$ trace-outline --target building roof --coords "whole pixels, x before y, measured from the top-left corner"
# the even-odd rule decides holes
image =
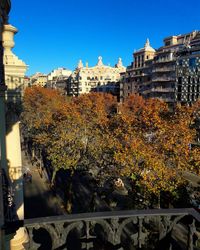
[[[140,49],[133,53],[135,54],[148,51],[149,52],[155,52],[155,49],[150,46],[150,42],[149,39],[147,39],[145,44],[143,48]]]
[[[114,70],[117,69],[122,69],[122,70],[126,68],[123,65],[122,60],[123,59],[119,58],[117,64],[113,67],[109,65],[104,65],[102,59],[102,58],[100,55],[98,58],[98,61],[96,65],[92,67],[88,67],[88,62],[84,68],[84,66],[82,62],[82,60],[79,60],[76,70],[81,71],[86,69],[88,70],[103,69],[101,68]]]

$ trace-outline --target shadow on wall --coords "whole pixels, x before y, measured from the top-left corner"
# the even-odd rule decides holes
[[[15,151],[17,152],[15,148],[14,149],[15,145],[11,143],[7,149],[7,173],[3,169],[3,190],[4,208],[5,228],[6,234],[9,234],[13,238],[17,229],[21,226],[19,220],[23,218],[23,185],[22,166],[16,166],[12,167],[11,164],[9,154],[12,158],[12,152]],[[22,109],[21,100],[21,93],[16,91],[10,91],[8,90],[5,94],[5,107],[6,129],[6,137],[10,136],[14,129],[15,124],[19,122],[19,117]],[[8,225],[12,222],[12,226]],[[9,149],[11,151],[8,153]]]
[[[13,125],[18,122],[19,122],[19,118],[22,111],[22,97],[21,92],[16,91],[12,90],[8,90],[6,93],[5,110],[6,108],[6,134],[8,135],[12,130]]]

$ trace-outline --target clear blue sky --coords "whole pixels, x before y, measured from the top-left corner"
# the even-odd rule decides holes
[[[133,51],[142,47],[147,37],[149,38],[152,46],[156,48],[162,45],[163,38],[170,35],[181,34],[189,32],[193,30],[200,30],[200,0],[56,0],[12,0],[12,9],[10,15],[10,23],[18,28],[19,32],[15,37],[16,44],[14,52],[29,65],[28,75],[32,74],[38,71],[45,73],[49,73],[52,69],[59,67],[65,67],[70,69],[74,69],[80,57],[84,62],[88,61],[90,67],[97,63],[97,57],[101,54],[104,63],[114,65],[120,56],[126,66],[131,63]]]

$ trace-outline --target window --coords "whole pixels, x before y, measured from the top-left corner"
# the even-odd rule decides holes
[[[197,91],[199,94],[200,88],[199,83],[197,86]]]
[[[182,94],[178,93],[177,98],[178,101],[181,101],[181,95]]]
[[[144,61],[144,55],[142,55],[142,61]]]
[[[188,85],[188,94],[190,91],[190,85]]]
[[[178,84],[181,85],[182,83],[182,77],[179,77],[178,80]]]
[[[196,58],[190,58],[189,61],[189,67],[193,67],[191,68],[195,67],[196,63]]]
[[[192,85],[192,93],[196,92],[195,91],[195,87],[196,86]]]
[[[180,93],[182,89],[182,86],[180,85],[178,85],[178,92]]]
[[[168,42],[165,42],[165,46],[169,46],[171,44],[170,41],[166,41]]]

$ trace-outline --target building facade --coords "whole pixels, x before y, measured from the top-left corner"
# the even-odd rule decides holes
[[[144,46],[144,47],[138,50],[133,53],[133,61],[131,65],[127,67],[126,72],[121,74],[120,94],[120,98],[122,101],[126,98],[131,94],[136,93],[140,94],[146,91],[151,80],[151,73],[152,61],[155,55],[155,49],[153,49],[150,45],[149,39],[148,38]]]
[[[176,76],[175,93],[175,99],[177,102],[186,103],[191,103],[195,101],[200,98],[200,31],[191,42],[189,46],[181,50],[177,53],[176,68],[176,72],[177,78]]]
[[[59,89],[60,90],[65,93],[66,91],[67,84],[67,80],[70,76],[72,73],[72,71],[65,68],[57,68],[59,69],[55,69],[50,73],[48,74],[47,79],[47,88]]]
[[[149,89],[149,93],[146,97],[158,98],[172,105],[176,100],[175,96],[176,88],[175,88],[177,76],[176,65],[177,60],[178,60],[177,56],[177,52],[188,46],[189,43],[195,38],[198,33],[197,31],[193,31],[193,32],[182,35],[175,36],[171,36],[164,39],[164,45],[156,51],[156,54],[152,62],[152,81]]]
[[[59,69],[55,69],[51,71],[48,75],[48,82],[53,81],[62,76],[65,77],[69,77],[72,73],[72,71],[65,68],[57,68]]]
[[[22,171],[21,146],[20,141],[19,122],[15,113],[14,112],[7,112],[11,119],[6,116],[7,119],[5,121],[6,110],[8,111],[8,105],[5,110],[5,105],[7,105],[9,90],[9,85],[7,89],[5,82],[5,71],[9,72],[5,62],[12,65],[11,61],[12,54],[11,49],[13,45],[14,47],[12,38],[14,34],[12,26],[8,25],[8,15],[11,5],[9,0],[1,0],[0,5],[0,115],[1,119],[0,126],[0,193],[0,249],[13,249],[23,250],[24,248],[23,244],[28,241],[28,237],[26,229],[22,227],[15,230],[13,234],[11,234],[5,238],[3,228],[7,222],[9,222],[13,219],[13,215],[15,212],[19,220],[23,220],[24,218],[23,186]],[[13,201],[12,204],[12,212],[8,204],[8,195],[11,188],[13,191],[13,200],[15,205],[13,208]],[[6,186],[5,184],[4,179],[10,180]],[[9,50],[9,58],[4,58]],[[10,84],[10,79],[6,81]],[[7,188],[9,184],[10,189]],[[11,70],[12,66],[8,69]],[[15,74],[18,73],[17,69]],[[14,88],[12,90],[14,93]]]
[[[105,86],[112,83],[112,87],[114,84],[119,82],[120,78],[120,73],[125,72],[125,67],[123,66],[121,58],[119,58],[118,62],[115,66],[115,67],[108,66],[103,64],[102,57],[100,57],[99,56],[97,65],[93,67],[88,67],[88,65],[87,64],[85,68],[81,60],[80,60],[77,67],[70,77],[69,78],[67,82],[67,94],[71,96],[77,96],[81,94],[88,93],[91,91],[98,91],[98,87],[101,86]],[[117,84],[116,87],[117,89]]]
[[[30,86],[39,86],[43,87],[47,85],[48,77],[47,75],[39,72],[36,72],[35,74],[30,77]]]
[[[3,188],[3,172],[4,170],[7,174],[7,166],[6,145],[6,135],[5,108],[5,93],[6,89],[4,73],[3,54],[3,44],[2,37],[3,33],[4,25],[7,24],[9,11],[10,11],[11,4],[9,0],[2,0],[0,3],[0,115],[1,119],[0,124],[0,163],[1,161],[0,168],[0,249],[4,249],[5,245],[4,240],[4,232],[2,231],[2,227],[3,227],[5,222],[4,215],[4,207]]]
[[[170,104],[175,102],[181,100],[180,95],[176,93],[180,91],[180,86],[181,84],[180,75],[183,71],[179,62],[185,62],[186,58],[181,58],[185,56],[185,52],[179,53],[189,47],[187,46],[191,47],[191,53],[189,52],[191,58],[186,64],[191,64],[193,60],[194,67],[196,70],[196,65],[198,66],[198,52],[199,31],[195,31],[183,35],[171,36],[164,39],[164,45],[156,50],[150,47],[148,40],[143,49],[138,50],[134,54],[134,60],[131,66],[127,67],[126,73],[121,75],[121,85],[120,89],[122,102],[129,94],[136,93],[143,96],[145,98],[157,98],[162,100]],[[189,81],[190,78],[185,77],[184,80],[186,86],[186,81]],[[151,52],[151,54],[145,56],[145,51]],[[192,88],[188,89],[188,91],[192,91]],[[193,54],[192,50],[196,51]],[[196,57],[197,59],[191,59]],[[197,82],[199,80],[193,80]],[[191,94],[191,99],[193,95]],[[179,88],[177,87],[179,84]],[[181,91],[183,92],[183,88]]]
[[[21,60],[12,52],[12,49],[15,45],[14,40],[14,36],[18,31],[15,27],[9,24],[6,24],[5,26],[4,24],[3,39],[4,54],[3,58],[5,73],[5,81],[7,88],[7,98],[19,98],[24,95],[23,94],[25,88],[27,87],[25,79],[25,73],[26,71],[28,66]]]

